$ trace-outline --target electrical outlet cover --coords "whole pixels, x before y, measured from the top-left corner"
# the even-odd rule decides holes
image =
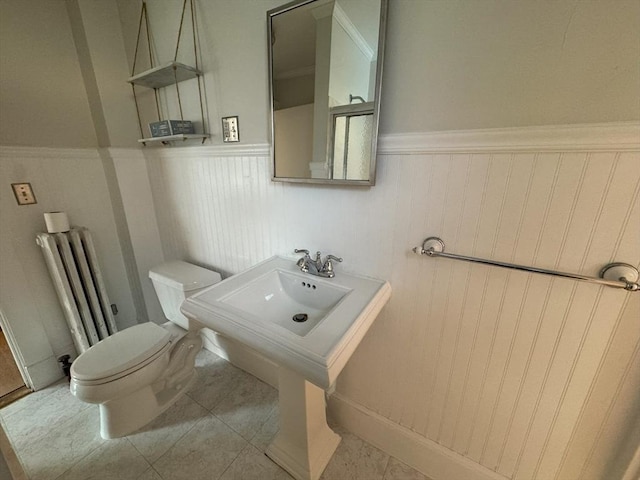
[[[30,183],[12,183],[11,185],[18,204],[19,205],[25,205],[36,204],[37,202]]]
[[[222,117],[223,136],[223,142],[239,142],[239,125],[238,116]]]

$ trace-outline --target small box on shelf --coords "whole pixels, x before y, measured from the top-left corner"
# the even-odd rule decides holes
[[[194,134],[195,130],[192,122],[188,120],[163,120],[161,121],[153,122],[149,123],[149,127],[150,133],[152,138],[184,134]]]

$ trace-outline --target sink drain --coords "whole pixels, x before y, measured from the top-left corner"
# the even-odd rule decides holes
[[[300,323],[304,322],[308,319],[308,315],[305,313],[298,313],[292,316],[293,321]]]

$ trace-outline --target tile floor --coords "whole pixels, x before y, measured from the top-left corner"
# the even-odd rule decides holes
[[[171,408],[142,430],[124,438],[106,441],[100,438],[98,406],[78,402],[69,392],[65,381],[29,395],[0,410],[0,418],[30,480],[78,480],[82,479],[117,480],[199,480],[286,480],[292,478],[262,453],[278,429],[277,391],[271,387],[208,351],[201,351],[197,360],[199,375],[196,385]],[[343,440],[323,475],[322,480],[428,480],[426,477],[346,431],[336,426]]]

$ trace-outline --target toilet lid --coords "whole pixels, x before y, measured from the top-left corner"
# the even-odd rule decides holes
[[[171,334],[165,329],[151,322],[147,322],[123,330],[99,342],[83,353],[72,363],[71,372],[72,377],[81,380],[95,380],[115,375],[142,363],[162,349],[171,339]]]

